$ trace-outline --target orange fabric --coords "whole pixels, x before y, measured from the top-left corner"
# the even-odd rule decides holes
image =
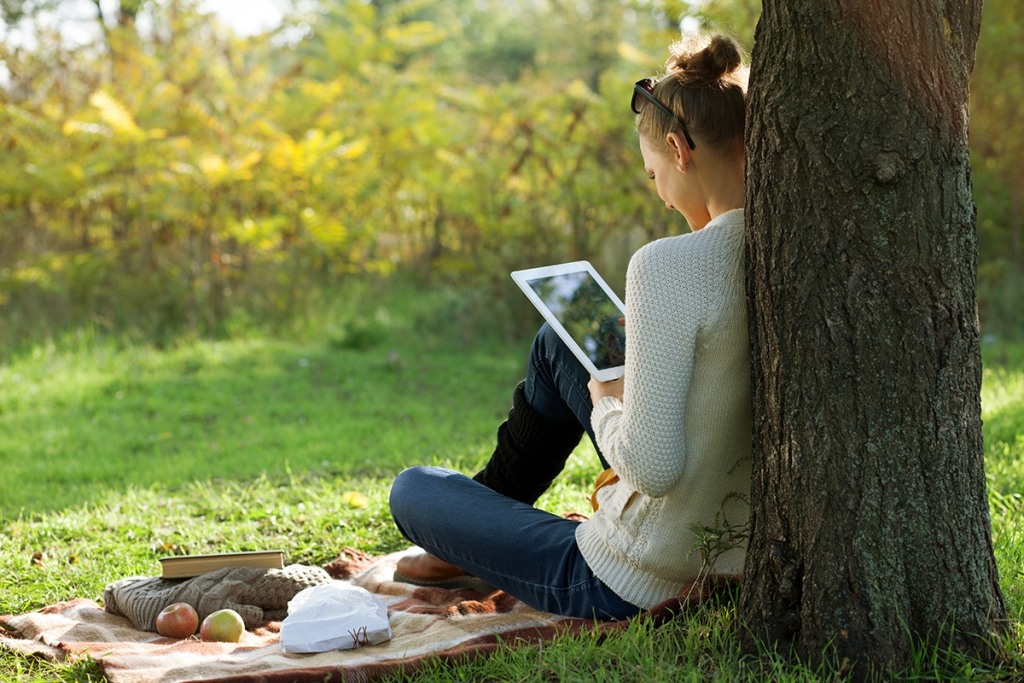
[[[596,479],[594,492],[590,497],[590,501],[595,512],[599,509],[599,505],[597,498],[597,492],[603,487],[619,481],[619,478],[612,468],[608,468],[601,473]]]

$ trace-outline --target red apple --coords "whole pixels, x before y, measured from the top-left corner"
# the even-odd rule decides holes
[[[157,617],[156,622],[157,631],[161,636],[183,639],[192,636],[196,631],[199,625],[198,613],[189,603],[175,603],[164,608]]]
[[[223,609],[211,614],[204,619],[200,627],[200,636],[203,641],[238,642],[245,629],[243,620],[238,613],[230,609]]]

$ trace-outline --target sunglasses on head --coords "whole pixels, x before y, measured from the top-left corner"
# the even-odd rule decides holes
[[[651,78],[645,78],[635,83],[631,101],[631,109],[636,114],[640,114],[640,109],[637,102],[637,95],[639,94],[654,104],[660,109],[674,119],[679,124],[682,129],[683,134],[691,150],[695,149],[695,145],[684,123],[674,113],[655,98],[652,92],[653,88],[657,81]]]

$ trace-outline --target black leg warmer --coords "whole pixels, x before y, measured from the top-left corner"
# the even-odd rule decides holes
[[[562,470],[568,457],[579,442],[585,429],[578,423],[554,422],[537,414],[527,402],[524,391],[525,381],[516,387],[513,397],[513,406],[506,421],[499,426],[497,433],[497,445],[489,463],[472,479],[498,492],[521,502],[533,504]]]

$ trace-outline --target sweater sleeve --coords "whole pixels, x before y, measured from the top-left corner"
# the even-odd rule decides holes
[[[661,497],[671,490],[682,475],[687,463],[684,419],[699,330],[710,313],[714,284],[707,261],[700,257],[700,246],[707,241],[695,233],[683,237],[663,239],[647,245],[635,254],[628,265],[626,289],[626,328],[627,354],[622,401],[608,396],[597,403],[592,414],[592,423],[601,451],[618,476],[635,490],[650,497]]]

